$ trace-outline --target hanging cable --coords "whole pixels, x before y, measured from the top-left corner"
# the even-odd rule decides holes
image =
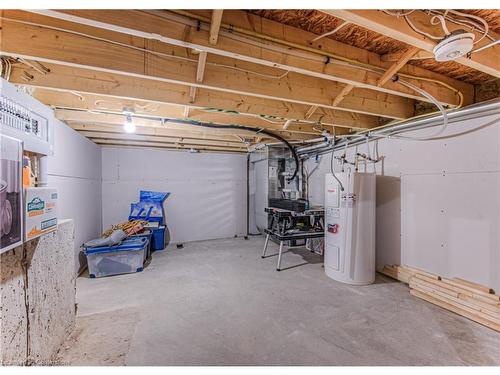
[[[448,30],[444,16],[440,15],[435,15],[431,18],[430,22],[432,25],[436,25],[441,22],[441,26],[443,30],[447,36],[450,35],[450,31]]]
[[[481,32],[488,38],[493,41],[495,40],[482,25],[480,25],[472,21],[466,20],[458,20],[455,18],[448,15],[449,10],[447,10],[443,13],[438,12],[440,11],[434,10],[428,10],[427,13],[431,15],[436,14],[442,14],[445,18],[448,21],[455,24],[467,27],[473,31],[479,30]],[[477,40],[474,44],[475,44],[482,39],[482,38]]]
[[[423,35],[431,39],[438,40],[440,40],[444,37],[437,37],[421,30],[416,27],[413,23],[408,16],[404,16],[404,18],[406,22],[413,30],[419,34]]]
[[[334,168],[334,154],[336,137],[335,134],[335,128],[333,128],[333,139],[331,156],[330,163],[330,168],[332,176],[333,176],[338,183],[340,187],[341,191],[344,191],[344,188],[342,183],[338,178],[335,173]]]
[[[442,134],[446,130],[448,123],[448,117],[447,112],[441,104],[431,95],[424,90],[414,85],[409,82],[398,79],[397,81],[401,84],[418,92],[426,97],[433,103],[437,106],[443,117],[443,124],[439,131],[432,135],[424,137],[409,137],[398,135],[389,135],[388,137],[398,138],[408,140],[423,141],[430,140]]]
[[[488,48],[489,48],[499,43],[500,43],[500,40],[496,40],[483,46],[475,49],[470,52],[471,53],[476,53]]]
[[[476,20],[478,20],[483,26],[485,31],[483,35],[478,39],[474,42],[474,44],[478,43],[480,41],[487,35],[489,30],[489,26],[487,22],[482,18],[481,17],[470,14],[464,13],[454,10],[449,9],[449,13],[461,16],[466,18],[470,18]]]
[[[172,119],[164,118],[163,121],[166,122],[172,122],[191,125],[210,128],[221,129],[230,129],[245,130],[257,133],[265,134],[280,141],[285,144],[290,151],[294,159],[295,165],[295,169],[293,175],[286,180],[291,181],[296,177],[299,170],[299,159],[294,147],[284,138],[277,134],[266,129],[253,127],[242,125],[228,125],[222,124],[208,123],[197,121],[188,120]]]
[[[398,17],[405,16],[406,16],[414,12],[416,10],[410,10],[406,12],[400,12],[402,13],[394,12],[393,12],[389,10],[383,10],[381,11],[389,15]]]
[[[315,42],[324,37],[332,35],[339,31],[341,29],[351,23],[348,21],[346,21],[342,23],[334,29],[330,31],[320,35],[311,40],[311,43]]]

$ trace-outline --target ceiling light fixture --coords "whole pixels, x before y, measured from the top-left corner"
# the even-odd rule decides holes
[[[448,35],[439,43],[435,46],[433,50],[434,56],[436,61],[449,61],[454,60],[468,53],[472,50],[474,41],[475,35],[467,32],[463,30],[457,30]]]
[[[136,131],[136,127],[134,123],[133,122],[132,115],[135,113],[133,109],[128,108],[124,108],[122,113],[126,116],[125,121],[123,125],[123,128],[126,133],[133,133]]]

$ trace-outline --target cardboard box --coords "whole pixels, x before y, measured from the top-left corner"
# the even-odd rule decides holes
[[[25,235],[24,237],[26,241],[36,238],[42,235],[57,230],[57,189],[51,188],[38,187],[34,188],[25,188]]]

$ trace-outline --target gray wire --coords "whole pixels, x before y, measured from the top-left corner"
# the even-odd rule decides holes
[[[340,186],[342,192],[343,190],[344,192],[344,188],[342,183],[338,178],[335,173],[333,164],[334,159],[335,143],[335,128],[333,128],[333,140],[331,157],[330,164],[330,169],[333,176]]]

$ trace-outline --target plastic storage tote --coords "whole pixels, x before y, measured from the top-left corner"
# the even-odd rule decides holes
[[[152,232],[148,230],[146,230],[146,231],[142,233],[129,236],[128,240],[139,238],[146,238],[147,240],[147,244],[146,249],[144,253],[144,261],[150,257],[152,250]]]
[[[140,272],[143,270],[144,256],[148,240],[145,238],[138,238],[136,239],[128,239],[119,244],[121,245],[90,248],[86,248],[84,252],[87,258],[89,273],[89,277],[94,278],[122,274]]]

